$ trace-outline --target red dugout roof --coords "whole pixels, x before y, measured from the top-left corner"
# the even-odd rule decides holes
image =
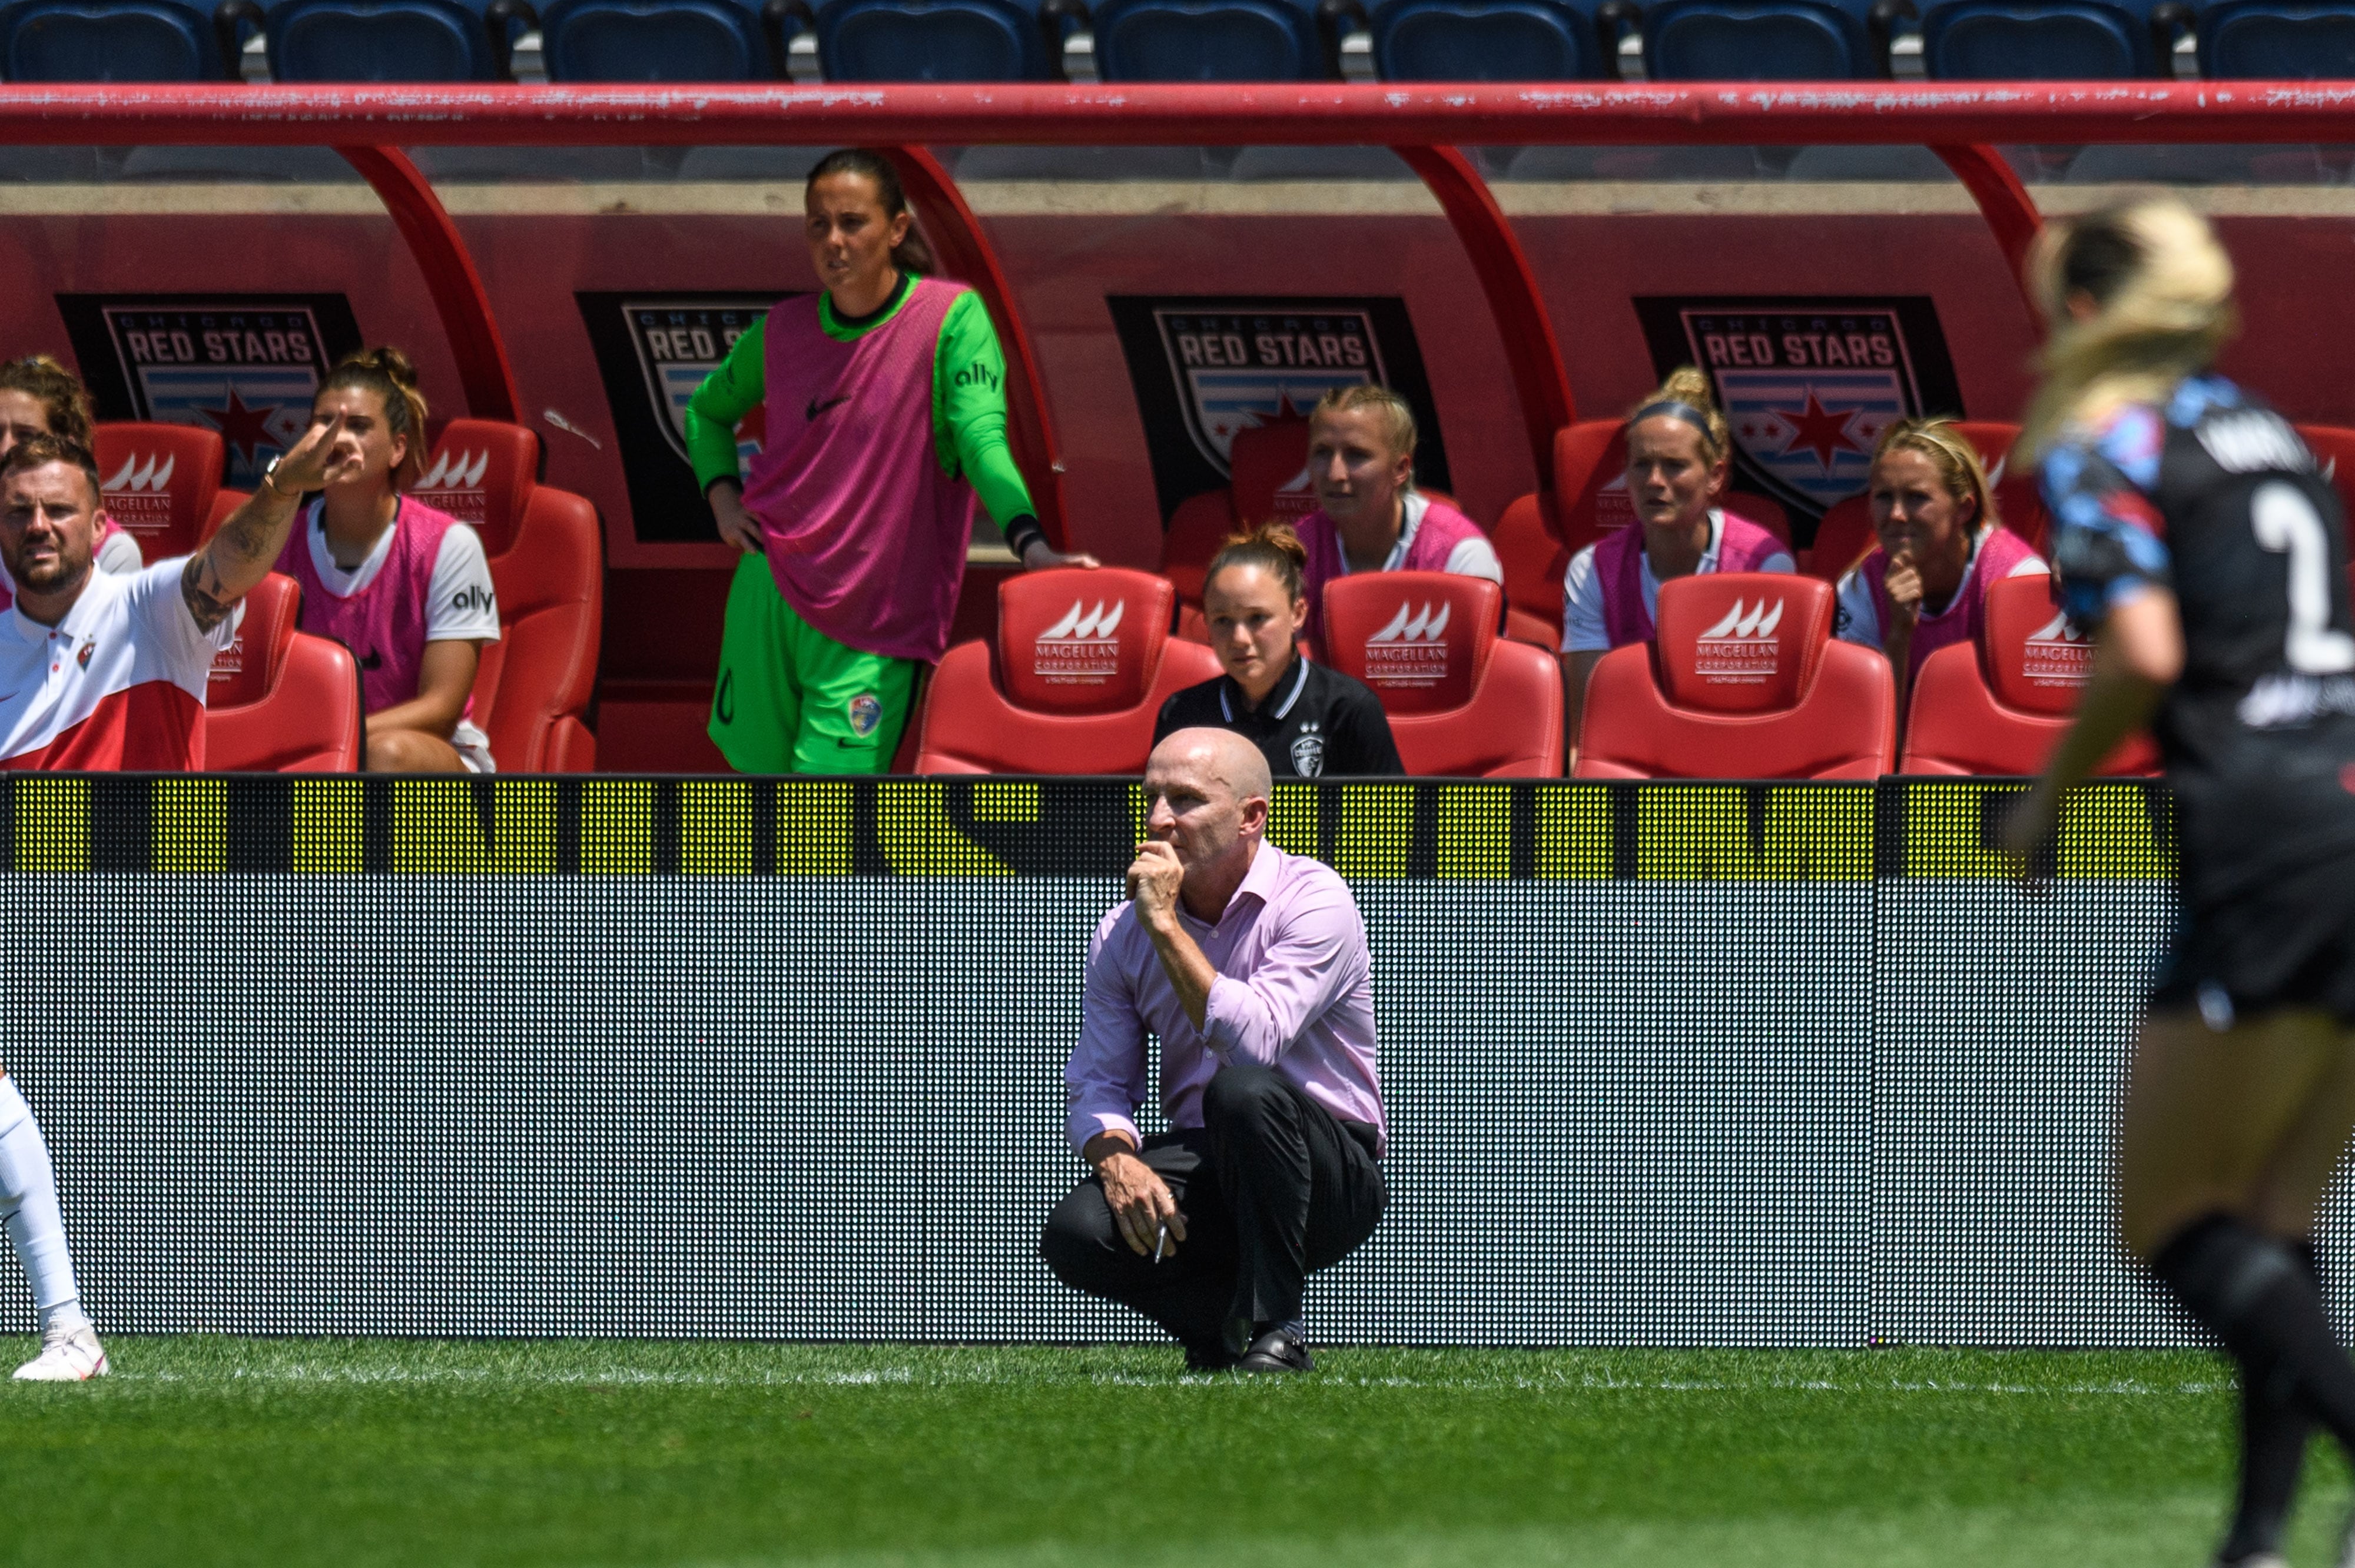
[[[1656,84],[1429,87],[1373,84],[934,85],[666,88],[527,86],[179,86],[0,87],[0,139],[17,143],[452,144],[996,143],[1171,144],[1512,144],[2121,143],[2296,143],[2355,139],[2355,84],[2175,82],[2171,83],[1883,84]]]

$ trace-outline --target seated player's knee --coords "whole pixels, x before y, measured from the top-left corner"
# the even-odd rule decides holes
[[[366,768],[371,772],[414,774],[464,773],[466,769],[457,751],[448,741],[421,731],[403,729],[370,730],[366,738]]]
[[[1271,1068],[1248,1063],[1221,1067],[1212,1077],[1204,1093],[1203,1114],[1207,1126],[1232,1129],[1263,1122],[1268,1113],[1285,1094],[1280,1076]]]

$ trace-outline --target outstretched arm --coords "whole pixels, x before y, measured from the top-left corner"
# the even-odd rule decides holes
[[[2186,650],[2175,595],[2166,588],[2146,587],[2117,602],[2097,630],[2093,669],[2073,725],[2052,755],[2045,770],[2008,820],[2004,832],[2005,850],[2023,865],[2056,828],[2062,792],[2084,779],[2116,746],[2146,724],[2181,672]]]
[[[346,474],[363,461],[356,451],[339,459],[335,445],[343,429],[341,415],[312,428],[279,460],[262,484],[187,561],[181,578],[182,595],[199,630],[208,633],[227,620],[243,597],[265,577],[278,558],[304,494]]]

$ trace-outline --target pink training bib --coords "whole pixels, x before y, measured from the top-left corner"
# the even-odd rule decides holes
[[[299,625],[302,630],[336,638],[349,647],[361,664],[365,705],[369,714],[416,698],[428,624],[432,575],[444,535],[456,522],[448,514],[404,495],[399,502],[389,557],[367,585],[346,598],[336,594],[321,580],[312,558],[311,534],[319,526],[323,502],[314,500],[304,511],[273,569],[294,578],[303,589]]]
[[[1964,581],[1946,608],[1934,615],[1919,615],[1909,648],[1908,682],[1917,673],[1929,653],[1952,643],[1977,640],[1984,625],[1985,597],[1988,585],[2004,577],[2034,553],[2027,542],[1999,524],[1979,542]],[[1886,592],[1887,551],[1877,546],[1855,568],[1872,595],[1881,632],[1885,636],[1894,618],[1894,608]]]
[[[1655,640],[1654,620],[1642,594],[1645,528],[1638,523],[1612,532],[1596,547],[1594,564],[1596,578],[1604,593],[1603,606],[1606,633],[1613,648]],[[1774,534],[1731,513],[1723,513],[1715,571],[1730,573],[1755,571],[1767,560],[1788,548]]]
[[[933,441],[932,386],[941,327],[963,286],[920,277],[896,316],[846,344],[827,334],[820,323],[818,294],[784,301],[769,312],[766,327],[766,441],[751,465],[742,502],[764,533],[767,558],[781,595],[815,630],[848,647],[889,657],[936,662],[946,649],[976,503],[969,485],[944,473]]]
[[[1302,585],[1309,609],[1304,633],[1317,646],[1323,647],[1321,591],[1328,582],[1346,575],[1337,524],[1320,508],[1303,519],[1297,531],[1308,555]],[[1469,538],[1487,538],[1476,524],[1455,509],[1442,503],[1430,500],[1397,570],[1441,572],[1456,546]]]

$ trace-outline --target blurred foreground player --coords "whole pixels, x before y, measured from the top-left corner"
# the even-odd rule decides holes
[[[0,462],[0,554],[16,585],[16,603],[0,620],[0,768],[165,771],[201,768],[205,688],[214,655],[234,634],[240,599],[267,573],[284,539],[300,491],[320,483],[335,430],[316,428],[274,465],[266,483],[197,555],[123,576],[96,569],[100,480],[88,449],[41,434],[16,443]],[[107,1358],[79,1298],[45,1139],[13,1079],[0,1075],[0,1215],[29,1278],[40,1317],[42,1351],[14,1375],[26,1381],[80,1381],[107,1372]]]
[[[962,285],[922,276],[932,263],[891,164],[879,154],[850,148],[824,157],[805,182],[805,241],[822,291],[783,301],[741,338],[690,398],[684,430],[721,539],[745,552],[730,588],[709,734],[733,768],[745,773],[865,774],[888,769],[912,702],[917,670],[944,652],[967,556],[976,496],[1026,567],[1095,567],[1093,556],[1058,553],[1048,541],[1007,442],[1004,355],[981,298]],[[737,425],[765,402],[765,435],[748,480],[740,477]]]
[[[1305,1276],[1342,1260],[1371,1235],[1385,1208],[1384,1132],[1366,932],[1348,889],[1329,868],[1263,842],[1271,785],[1265,760],[1248,739],[1220,728],[1178,730],[1154,749],[1145,778],[1148,834],[1127,874],[1129,898],[1101,921],[1090,954],[1081,1035],[1066,1072],[1070,1137],[1095,1171],[1052,1211],[1041,1241],[1042,1256],[1067,1285],[1138,1309],[1182,1342],[1189,1370],[1286,1372],[1311,1369],[1301,1313]],[[1133,1118],[1146,1097],[1146,1035],[1162,1041],[1160,1098],[1170,1131],[1143,1139]]]
[[[2355,1122],[2355,660],[2340,506],[2314,459],[2287,422],[2207,368],[2232,325],[2232,268],[2203,221],[2173,198],[2154,197],[2046,231],[2034,271],[2052,334],[2020,442],[2041,463],[2068,613],[2097,641],[2078,719],[2006,832],[2013,853],[2027,854],[2053,831],[2060,794],[2146,719],[2154,722],[2179,821],[2181,926],[2135,1050],[2122,1119],[2118,1174],[2124,1241],[2237,1361],[2242,1385],[2242,1465],[2236,1512],[2215,1561],[2233,1568],[2280,1568],[2281,1536],[2313,1421],[2355,1454],[2355,1368],[2326,1322],[2312,1239],[2318,1198]]]

